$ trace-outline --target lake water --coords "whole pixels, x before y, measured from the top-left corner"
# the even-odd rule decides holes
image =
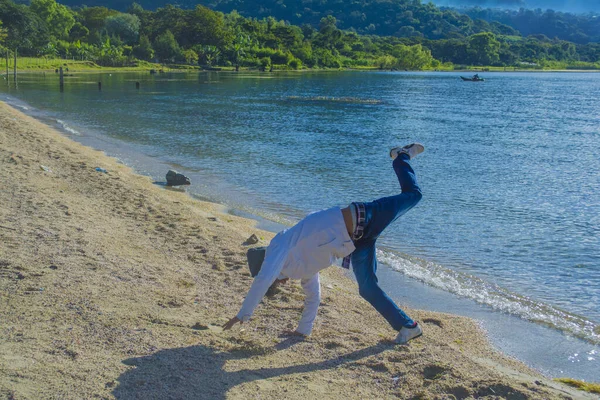
[[[427,300],[396,293],[404,301],[417,307],[429,301],[430,308],[457,313],[456,298],[496,314],[496,322],[508,315],[516,325],[529,320],[519,335],[529,335],[544,325],[571,344],[568,353],[551,357],[556,365],[539,368],[558,375],[560,370],[587,379],[600,379],[600,73],[496,73],[485,76],[486,82],[462,82],[456,73],[398,73],[360,72],[249,74],[195,72],[152,75],[139,73],[107,74],[81,74],[66,78],[65,91],[60,94],[56,74],[21,74],[18,88],[1,86],[5,99],[41,119],[59,126],[74,138],[107,151],[142,172],[164,181],[165,166],[179,169],[192,177],[191,193],[228,205],[237,212],[288,225],[314,210],[391,195],[399,191],[388,154],[389,148],[419,140],[427,150],[412,162],[425,196],[420,204],[387,229],[380,241],[379,258],[404,281],[425,283]]]

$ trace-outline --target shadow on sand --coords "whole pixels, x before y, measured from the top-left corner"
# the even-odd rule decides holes
[[[119,385],[112,391],[116,399],[182,399],[186,398],[203,399],[225,399],[228,390],[237,385],[284,375],[310,372],[330,369],[380,353],[391,348],[389,343],[382,342],[375,345],[319,362],[274,368],[263,368],[255,370],[242,370],[228,373],[223,368],[228,361],[258,356],[256,354],[237,350],[225,352],[201,345],[182,348],[163,350],[151,355],[123,360],[124,364],[137,367],[122,374],[118,379]],[[289,338],[274,346],[273,351],[279,351],[292,347],[302,339]]]

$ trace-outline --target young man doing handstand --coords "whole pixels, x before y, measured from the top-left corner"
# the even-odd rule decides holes
[[[276,281],[285,281],[289,279],[299,279],[305,293],[305,301],[301,319],[295,333],[306,336],[311,334],[320,301],[320,290],[319,271],[333,265],[337,258],[344,258],[342,265],[348,269],[350,261],[358,283],[360,295],[378,311],[398,333],[395,342],[403,344],[423,334],[421,327],[396,305],[390,297],[379,287],[377,277],[376,240],[387,226],[418,203],[422,195],[409,160],[424,151],[422,144],[415,143],[391,149],[390,155],[393,160],[393,168],[400,183],[401,193],[366,203],[352,203],[346,208],[335,207],[310,214],[294,226],[279,233],[270,242],[260,271],[255,278],[238,314],[222,326],[226,331],[239,322],[247,322],[270,286]]]

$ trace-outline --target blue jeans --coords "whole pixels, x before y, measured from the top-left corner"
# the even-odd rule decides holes
[[[383,198],[365,204],[365,226],[362,237],[355,242],[356,248],[351,257],[352,267],[358,283],[360,295],[372,305],[390,324],[393,328],[399,331],[403,327],[410,327],[414,326],[414,321],[404,313],[379,286],[376,274],[377,267],[376,250],[376,240],[386,227],[417,204],[422,196],[421,191],[417,183],[415,174],[409,163],[409,156],[401,153],[393,162],[393,167],[400,183],[401,193],[397,195]]]

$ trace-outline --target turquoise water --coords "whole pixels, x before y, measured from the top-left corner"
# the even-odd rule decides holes
[[[559,330],[569,337],[578,337],[597,348],[600,336],[600,75],[568,73],[489,73],[484,83],[464,82],[454,73],[311,73],[243,74],[203,72],[153,75],[139,74],[86,74],[67,78],[65,93],[59,93],[56,75],[22,74],[18,88],[0,89],[41,118],[54,121],[76,137],[94,136],[118,143],[154,161],[181,169],[193,178],[192,190],[201,196],[283,224],[291,224],[310,211],[394,194],[398,188],[387,152],[391,146],[417,141],[427,148],[413,163],[425,196],[420,204],[388,229],[380,241],[380,259],[394,269],[429,286],[473,300],[492,309]],[[599,358],[594,349],[583,358]],[[102,91],[98,91],[97,82],[102,81]]]

